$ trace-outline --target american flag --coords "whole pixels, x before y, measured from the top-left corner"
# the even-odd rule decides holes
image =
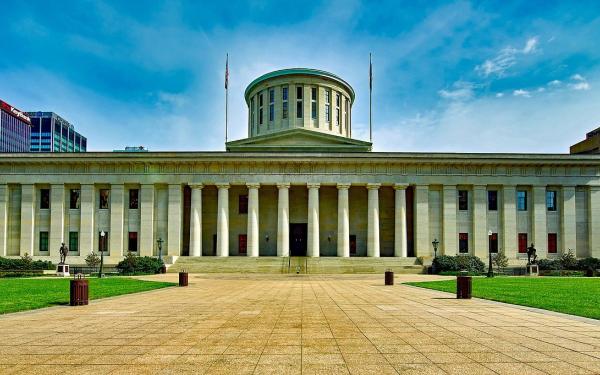
[[[228,80],[229,76],[228,65],[228,55],[227,53],[226,61],[225,78],[225,89],[228,89]]]

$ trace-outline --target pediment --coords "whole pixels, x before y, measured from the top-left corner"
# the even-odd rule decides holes
[[[291,152],[295,151],[308,152],[364,152],[371,151],[371,143],[363,141],[305,129],[296,128],[239,140],[228,142],[226,146],[227,151],[236,152],[265,151],[282,151]]]

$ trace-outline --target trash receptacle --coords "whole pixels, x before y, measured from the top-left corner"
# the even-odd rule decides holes
[[[457,299],[471,299],[472,295],[472,276],[467,276],[467,272],[461,272],[457,277],[457,291],[456,293]]]
[[[70,280],[70,306],[88,305],[88,297],[89,291],[88,280],[84,279],[80,273],[76,278]]]
[[[385,271],[385,285],[393,285],[394,283],[394,272],[390,270],[386,270],[388,271]]]
[[[183,272],[179,272],[179,286],[184,287],[184,286],[188,286],[188,273],[184,271]]]

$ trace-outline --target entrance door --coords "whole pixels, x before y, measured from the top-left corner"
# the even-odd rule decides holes
[[[300,224],[290,224],[290,256],[306,256],[307,250],[307,223],[302,223]]]

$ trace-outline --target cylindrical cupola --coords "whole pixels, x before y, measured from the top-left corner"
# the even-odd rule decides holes
[[[274,133],[294,128],[300,128],[350,138],[352,133],[351,123],[352,119],[351,110],[355,95],[354,91],[348,83],[339,77],[331,73],[319,70],[302,68],[294,68],[274,71],[261,76],[249,84],[245,91],[245,99],[248,106],[248,132],[249,138],[261,135]]]

